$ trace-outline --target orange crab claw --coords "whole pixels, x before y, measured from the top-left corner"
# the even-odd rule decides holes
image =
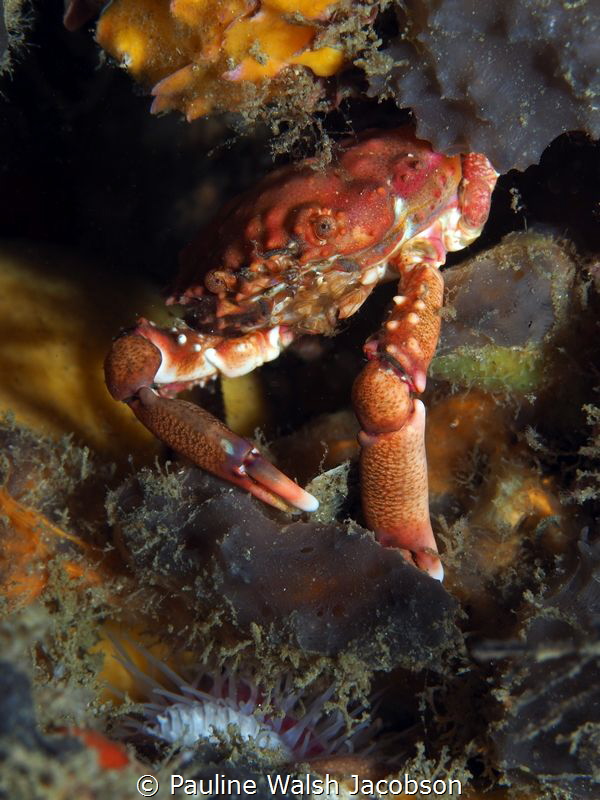
[[[439,311],[443,300],[443,279],[435,266],[421,264],[414,267],[403,282],[403,294],[396,297],[388,320],[379,334],[366,344],[365,351],[370,359],[356,379],[353,389],[353,404],[362,429],[359,435],[363,509],[366,522],[382,544],[400,548],[406,558],[438,580],[443,580],[443,571],[429,517],[427,465],[424,440],[425,408],[422,402],[412,396],[425,390],[426,372],[436,346],[440,325]]]
[[[185,401],[161,397],[151,387],[162,362],[161,351],[144,336],[134,333],[124,335],[115,341],[105,361],[105,374],[107,387],[115,399],[125,401],[144,425],[161,440],[202,468],[250,492],[259,499],[281,510],[315,511],[319,502],[266,460],[249,441],[236,435],[219,420],[201,407]]]
[[[371,361],[354,384],[353,396],[356,412],[364,428],[359,435],[363,509],[367,526],[375,532],[382,545],[400,548],[406,558],[438,580],[443,580],[443,571],[429,517],[427,468],[424,442],[425,408],[421,400],[412,400],[408,387],[393,371],[377,361]],[[388,403],[390,408],[396,407],[396,413],[387,419],[397,426],[392,430],[390,424],[380,424],[376,406]],[[377,423],[380,432],[373,432],[372,421]],[[378,389],[385,389],[374,402]],[[401,412],[403,406],[405,411],[404,418]]]
[[[161,440],[206,470],[250,492],[259,499],[279,509],[290,510],[290,506],[305,511],[314,511],[318,506],[318,501],[263,458],[249,441],[233,433],[219,420],[197,405],[181,400],[164,398],[148,387],[143,387],[129,404],[140,421]]]

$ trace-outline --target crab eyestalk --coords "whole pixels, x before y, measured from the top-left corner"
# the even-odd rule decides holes
[[[134,332],[126,334],[115,341],[105,361],[105,377],[107,386],[113,398],[126,402],[143,425],[165,443],[200,467],[250,492],[259,499],[281,510],[315,511],[319,502],[266,460],[249,441],[236,435],[223,423],[201,407],[186,401],[161,397],[153,387],[163,364],[163,354],[157,345],[139,333],[141,325]],[[163,337],[167,342],[170,333],[152,328],[157,338]]]

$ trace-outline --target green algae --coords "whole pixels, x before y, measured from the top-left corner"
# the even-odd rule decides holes
[[[539,389],[548,377],[548,360],[541,349],[532,344],[522,347],[504,347],[496,345],[489,345],[480,348],[467,346],[458,348],[452,353],[434,358],[430,368],[430,375],[435,379],[446,380],[454,384],[473,386],[491,392],[513,392],[525,394]]]

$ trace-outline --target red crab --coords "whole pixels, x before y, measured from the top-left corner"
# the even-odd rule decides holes
[[[274,358],[300,334],[334,334],[339,321],[355,314],[380,280],[399,280],[398,294],[382,327],[365,343],[366,364],[353,385],[353,404],[360,423],[362,497],[365,521],[383,544],[401,548],[406,558],[440,580],[443,573],[429,519],[423,404],[416,396],[425,390],[426,373],[438,340],[444,281],[439,270],[448,252],[464,248],[479,235],[486,220],[497,174],[483,154],[447,157],[436,153],[407,127],[391,131],[371,131],[340,143],[337,160],[323,171],[310,160],[273,171],[257,187],[234,199],[184,251],[180,276],[169,302],[187,306],[185,321],[172,329],[160,329],[144,319],[114,342],[105,364],[106,384],[114,398],[126,402],[145,426],[161,439],[205,469],[245,489],[274,506],[314,511],[317,501],[263,458],[250,442],[232,433],[224,424],[196,405],[171,398],[178,391],[218,375],[239,376]]]

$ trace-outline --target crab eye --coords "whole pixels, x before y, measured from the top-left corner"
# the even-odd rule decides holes
[[[331,216],[323,215],[319,215],[312,221],[312,225],[315,236],[319,239],[326,239],[335,233],[336,227],[335,221]]]
[[[217,294],[223,293],[228,291],[235,287],[236,283],[236,278],[230,270],[222,269],[214,269],[207,273],[204,280],[204,284],[207,290],[212,293]]]

